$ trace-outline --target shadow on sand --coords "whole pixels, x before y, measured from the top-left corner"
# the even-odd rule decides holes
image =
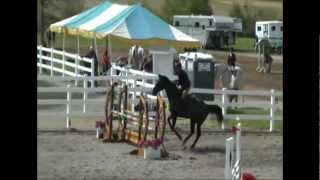
[[[196,147],[193,149],[188,149],[188,151],[189,151],[196,154],[203,154],[214,153],[218,153],[225,154],[225,147],[221,146],[206,146],[204,147]]]

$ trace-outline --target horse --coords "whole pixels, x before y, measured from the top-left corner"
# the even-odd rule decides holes
[[[190,119],[190,134],[183,140],[182,145],[184,146],[188,140],[194,133],[195,129],[195,125],[197,125],[197,131],[196,138],[190,148],[193,149],[201,135],[201,126],[206,119],[208,115],[212,113],[216,114],[217,120],[220,128],[223,120],[222,108],[217,105],[206,105],[203,101],[196,98],[192,96],[188,96],[183,99],[180,98],[182,92],[177,89],[176,85],[172,82],[165,76],[159,75],[159,78],[155,86],[152,91],[152,94],[155,95],[160,91],[164,89],[168,97],[170,107],[169,109],[171,114],[167,119],[169,125],[171,129],[182,142],[182,136],[176,131],[175,126],[176,121],[177,117],[182,117]],[[170,119],[173,119],[171,124]]]
[[[132,66],[134,70],[135,69],[140,69],[141,65],[143,61],[144,53],[144,49],[140,46],[135,45],[133,46],[129,49],[128,62],[128,64]]]
[[[232,73],[230,68],[225,64],[215,64],[215,79],[216,81],[220,79],[221,81],[222,79],[222,86],[228,89],[229,90],[239,90],[240,88],[241,83],[242,79],[242,71],[240,67],[236,65],[233,71],[235,73]],[[238,96],[236,95],[228,95],[229,102],[232,102],[234,98],[237,103],[238,101]]]

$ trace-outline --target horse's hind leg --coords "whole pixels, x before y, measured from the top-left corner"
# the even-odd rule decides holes
[[[174,125],[175,125],[176,117],[172,117],[172,115],[170,115],[167,119],[169,126],[171,129],[176,135],[179,139],[180,140],[182,140],[182,138],[180,134],[176,131],[175,126],[174,127],[173,125],[170,121],[170,119],[173,119]]]
[[[201,127],[202,123],[197,123],[197,131],[196,138],[191,146],[191,148],[194,148],[197,142],[201,135]]]
[[[195,121],[191,120],[191,124],[190,129],[191,127],[190,132],[190,133],[183,141],[183,145],[182,143],[183,147],[188,140],[194,133],[195,125]]]

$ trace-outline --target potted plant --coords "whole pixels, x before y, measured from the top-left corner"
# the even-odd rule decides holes
[[[161,158],[161,154],[160,145],[163,143],[162,140],[155,138],[157,139],[148,140],[146,141],[142,140],[137,144],[141,147],[139,149],[140,153],[139,154],[144,156],[144,159],[157,159]],[[143,150],[143,154],[142,152]]]

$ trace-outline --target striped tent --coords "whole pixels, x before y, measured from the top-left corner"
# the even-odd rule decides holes
[[[50,29],[52,32],[63,33],[70,35],[79,35],[85,37],[102,39],[107,38],[118,39],[131,44],[146,45],[171,45],[177,48],[196,48],[200,47],[200,42],[178,30],[150,12],[139,4],[129,5],[120,5],[106,1],[94,7],[74,16],[50,25]]]

